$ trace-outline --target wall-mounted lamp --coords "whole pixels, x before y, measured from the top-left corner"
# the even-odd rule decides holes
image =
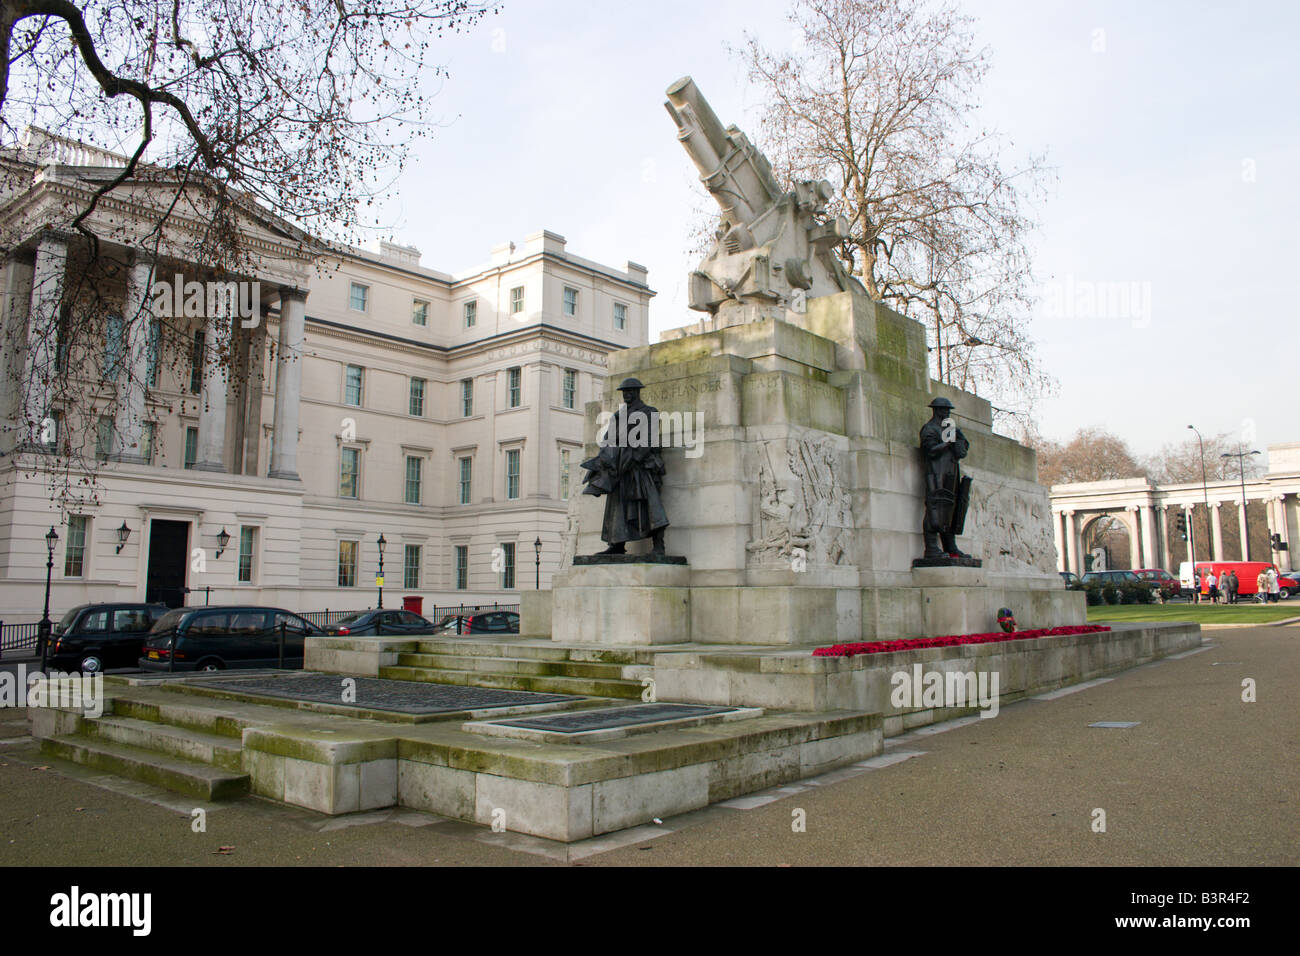
[[[218,547],[215,557],[219,559],[226,548],[230,540],[230,536],[223,527],[217,537]]]
[[[124,520],[122,524],[117,530],[117,538],[118,542],[116,550],[116,553],[120,554],[127,542],[131,533],[131,530]]]

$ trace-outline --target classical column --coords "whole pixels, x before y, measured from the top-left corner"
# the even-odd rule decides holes
[[[1163,561],[1162,567],[1174,574],[1169,536],[1168,515],[1168,504],[1160,505],[1160,528],[1161,550]]]
[[[1154,516],[1150,505],[1139,506],[1139,522],[1141,526],[1143,542],[1142,546],[1143,568],[1155,567],[1157,551],[1155,544]]]
[[[1194,562],[1197,560],[1197,545],[1204,551],[1205,543],[1197,541],[1193,525],[1193,505],[1184,503],[1183,507],[1185,523],[1187,529],[1188,541],[1188,560]]]
[[[114,425],[116,449],[112,456],[113,460],[134,463],[146,463],[143,442],[145,418],[145,402],[149,367],[151,330],[154,316],[149,306],[155,266],[151,258],[137,253],[129,272],[122,314],[126,329],[126,357],[123,380],[118,383],[118,399]],[[155,347],[161,348],[160,340]]]
[[[249,329],[249,360],[244,400],[245,406],[244,421],[243,474],[260,475],[260,441],[262,432],[263,396],[266,378],[266,330],[264,310],[258,300],[253,306],[257,310],[258,324]]]
[[[553,367],[541,361],[536,367],[536,406],[538,410],[536,448],[529,457],[533,464],[533,472],[520,490],[522,498],[527,487],[534,496],[556,497],[550,494],[550,488],[556,479],[552,462],[553,458],[550,447],[552,442],[551,436],[552,406],[557,403],[555,394],[552,390],[555,386],[551,372]]]
[[[1274,496],[1264,499],[1266,521],[1270,544],[1270,560],[1281,567],[1286,564],[1281,559],[1283,553],[1274,549],[1272,544],[1274,535],[1282,525],[1278,518],[1281,510],[1281,496]]]
[[[52,420],[50,404],[54,390],[57,329],[61,310],[68,255],[68,237],[60,233],[45,233],[39,240],[34,265],[28,326],[25,371],[20,389],[26,388],[25,398],[20,404],[27,424],[34,428],[33,437],[40,443],[43,433],[48,435],[52,426],[46,419]]]
[[[285,287],[281,291],[280,321],[277,358],[273,443],[269,477],[293,480],[299,480],[296,457],[298,440],[305,319],[305,307],[306,291]]]
[[[1223,560],[1224,553],[1221,513],[1220,509],[1222,502],[1215,501],[1210,505],[1212,524],[1213,548],[1212,558],[1216,560]]]
[[[193,467],[196,471],[223,472],[227,470],[225,460],[228,378],[232,354],[231,342],[232,323],[236,319],[225,304],[214,304],[213,312],[205,317],[204,334],[204,351],[202,365],[202,385],[200,397],[199,443],[197,459]]]
[[[1074,510],[1063,511],[1065,518],[1065,527],[1069,570],[1081,576],[1083,572],[1079,557],[1080,547],[1079,537]]]
[[[1058,511],[1052,511],[1054,544],[1056,551],[1058,571],[1068,571],[1064,547],[1063,518],[1063,513]]]
[[[1251,560],[1249,544],[1246,505],[1246,501],[1238,502],[1239,533],[1241,544],[1241,560]]]

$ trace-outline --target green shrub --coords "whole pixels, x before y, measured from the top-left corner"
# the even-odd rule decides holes
[[[1112,584],[1108,583],[1102,587],[1101,592],[1104,602],[1109,605],[1115,605],[1120,603],[1121,599],[1121,594]]]

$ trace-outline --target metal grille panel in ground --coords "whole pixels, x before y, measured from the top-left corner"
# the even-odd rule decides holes
[[[193,682],[198,685],[256,695],[418,715],[573,701],[582,698],[571,695],[552,694],[362,677],[346,678],[355,682],[355,698],[344,701],[344,677],[332,675],[305,675],[301,676],[276,676],[254,679]]]
[[[559,733],[572,734],[629,727],[654,723],[733,712],[739,708],[724,706],[710,706],[669,703],[656,703],[526,718],[504,719],[492,721],[493,725]]]

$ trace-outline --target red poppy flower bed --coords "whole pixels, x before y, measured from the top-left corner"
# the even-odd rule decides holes
[[[842,644],[818,648],[813,651],[813,656],[828,657],[849,657],[861,654],[869,654],[969,644],[977,644],[1055,636],[1085,634],[1108,631],[1110,627],[1102,625],[1080,625],[1009,632],[997,632],[885,641]]]

